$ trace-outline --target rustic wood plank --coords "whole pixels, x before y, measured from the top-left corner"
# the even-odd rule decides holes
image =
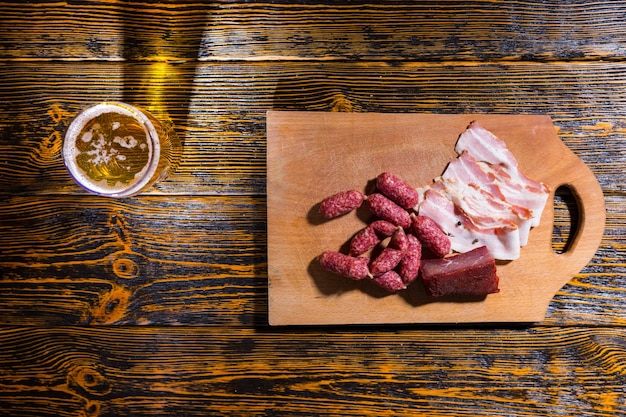
[[[623,167],[626,162],[626,120],[623,115],[626,66],[612,63],[574,64],[495,64],[474,65],[353,63],[210,63],[175,65],[156,63],[128,66],[117,63],[0,63],[3,74],[0,84],[0,193],[22,194],[80,193],[69,178],[60,158],[61,142],[70,119],[89,103],[107,100],[126,100],[169,113],[184,141],[183,157],[177,173],[154,189],[153,193],[186,195],[265,194],[265,112],[270,109],[285,110],[384,112],[547,114],[552,117],[563,140],[595,172],[606,193],[623,193],[626,179]],[[166,74],[149,83],[144,80],[151,74]]]
[[[565,325],[571,319],[582,323],[593,317],[595,322],[600,326],[604,321],[605,306],[611,311],[614,307],[607,307],[613,302],[607,300],[605,290],[621,292],[625,290],[626,265],[624,261],[626,257],[626,214],[624,207],[626,199],[623,195],[605,197],[607,216],[607,221],[602,245],[594,257],[581,273],[575,277],[554,297],[548,311],[549,323]],[[618,326],[626,325],[625,307],[617,307],[614,324]],[[559,222],[567,217],[565,208],[561,206],[562,219],[556,221],[556,227],[560,228]],[[589,294],[590,298],[584,300],[579,297],[584,294]],[[554,235],[558,235],[558,230],[567,231],[560,229],[556,229]],[[595,296],[590,293],[600,290]]]
[[[91,60],[153,59],[252,60],[412,60],[425,61],[456,60],[471,61],[516,60],[620,60],[626,54],[626,36],[621,29],[626,15],[626,6],[621,2],[591,1],[569,1],[556,3],[475,1],[471,2],[439,1],[436,8],[429,2],[411,2],[405,5],[394,1],[362,3],[326,1],[246,2],[236,3],[225,1],[206,3],[194,1],[137,2],[77,1],[71,3],[47,1],[25,3],[5,0],[0,3],[0,10],[6,30],[0,31],[0,58]]]
[[[265,198],[234,197],[226,198],[186,197],[182,199],[142,198],[115,201],[107,199],[54,197],[38,199],[16,197],[8,199],[2,206],[0,217],[0,269],[2,273],[0,284],[0,323],[55,325],[82,324],[191,324],[195,323],[245,325],[258,321],[265,322],[267,274],[266,259]]]
[[[113,200],[86,196],[13,196],[0,205],[0,325],[98,325],[102,324],[171,325],[190,324],[244,326],[267,324],[267,262],[266,209],[264,197],[186,197],[144,196],[123,200]],[[607,227],[602,244],[592,261],[560,291],[550,305],[545,324],[625,326],[626,295],[624,261],[626,250],[623,237],[626,232],[626,218],[623,211],[624,198],[607,196]],[[563,199],[556,210],[557,227],[553,233],[557,246],[568,239],[568,213]]]
[[[626,153],[624,105],[626,3],[601,1],[517,2],[476,1],[398,2],[305,1],[237,2],[76,0],[71,2],[0,0],[0,262],[0,325],[25,327],[0,327],[0,414],[5,416],[240,415],[487,415],[624,416],[625,319]],[[597,175],[606,195],[607,225],[604,240],[593,260],[555,296],[543,326],[485,329],[396,327],[280,329],[266,327],[265,150],[265,110],[541,113],[551,114],[563,140]],[[85,197],[69,180],[59,157],[62,135],[71,117],[88,103],[117,98],[169,112],[187,144],[181,170],[147,195],[123,201]],[[558,195],[553,249],[566,250],[574,207],[569,195]]]
[[[187,143],[182,167],[172,179],[161,184],[154,193],[175,195],[263,195],[265,191],[265,111],[270,108],[303,110],[356,111],[497,112],[545,112],[552,114],[562,139],[596,172],[606,194],[609,213],[607,237],[594,262],[581,274],[592,274],[592,294],[588,294],[586,280],[565,291],[549,315],[562,323],[622,323],[623,297],[618,277],[623,276],[624,232],[623,202],[624,192],[624,126],[619,89],[625,87],[622,64],[546,65],[411,65],[388,66],[337,63],[312,66],[295,63],[269,65],[259,63],[189,66],[171,66],[179,69],[171,79],[162,82],[174,91],[168,106]],[[141,89],[141,80],[152,64],[127,69],[113,62],[108,68],[109,83],[100,64],[71,64],[77,73],[67,72],[67,64],[50,63],[44,65],[8,63],[0,84],[3,97],[0,142],[3,158],[0,164],[0,192],[3,196],[21,194],[27,199],[34,194],[78,193],[77,188],[70,182],[59,158],[62,132],[71,117],[86,101],[125,97],[120,88],[128,75],[132,89]],[[155,294],[164,292],[151,286],[129,307],[122,303],[121,316],[92,312],[101,299],[108,301],[125,293],[110,291],[114,288],[108,280],[75,284],[68,293],[60,291],[64,284],[38,286],[37,279],[63,276],[54,267],[32,268],[31,264],[15,276],[37,278],[29,284],[41,290],[19,289],[22,317],[8,311],[10,324],[19,322],[69,324],[96,322],[139,323],[247,323],[265,321],[264,287],[256,282],[244,290],[243,304],[225,310],[240,312],[237,318],[218,312],[196,297],[189,308],[172,296],[173,309],[165,311]],[[7,207],[5,221],[10,225],[4,239],[4,247],[14,245],[13,210]],[[50,220],[69,202],[43,196],[32,202],[52,201],[55,206],[48,209]],[[33,300],[53,293],[49,315]],[[104,225],[117,209],[106,208],[96,215]],[[74,215],[88,226],[92,218],[75,207]],[[154,232],[147,227],[136,232],[141,241]],[[26,237],[34,231],[25,220],[20,227]],[[192,83],[180,89],[174,88],[177,77]],[[199,287],[215,294],[216,288],[202,281]],[[70,248],[69,253],[79,259],[87,253]],[[33,258],[21,251],[17,263]],[[42,235],[56,243],[57,237],[44,230]],[[93,265],[86,263],[88,277],[94,278]],[[192,282],[198,282],[195,270],[191,269]],[[186,227],[182,220],[175,221],[177,227]],[[259,231],[263,223],[255,223],[252,227]],[[62,231],[62,223],[57,223],[53,229]],[[100,260],[110,252],[99,251]],[[142,292],[133,284],[131,293]],[[174,199],[174,206],[187,203]],[[249,274],[263,281],[264,275]],[[111,232],[109,242],[118,242]],[[57,266],[57,260],[43,260]],[[144,216],[138,208],[134,216]]]
[[[626,338],[622,329],[592,328],[554,328],[469,330],[396,328],[373,332],[369,329],[346,331],[257,331],[252,329],[131,327],[123,328],[64,328],[5,328],[0,330],[3,366],[0,370],[0,411],[3,415],[58,416],[182,415],[191,416],[287,415],[404,416],[422,415],[443,416],[457,415],[510,416],[548,415],[569,417],[588,416],[617,416],[626,414],[624,399],[626,382]]]

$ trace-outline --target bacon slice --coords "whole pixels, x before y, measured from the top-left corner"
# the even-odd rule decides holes
[[[487,162],[491,164],[499,164],[512,167],[517,169],[518,164],[513,154],[506,148],[506,143],[481,126],[478,122],[473,121],[463,133],[459,137],[455,146],[455,150],[459,155],[464,151],[468,151],[478,160]]]
[[[418,207],[419,214],[427,216],[437,223],[442,230],[449,236],[452,251],[463,253],[485,245],[496,259],[511,260],[519,258],[520,254],[520,246],[519,229],[515,224],[508,222],[496,223],[489,226],[477,224],[472,219],[450,200],[448,196],[433,188],[422,190],[424,198]]]
[[[489,164],[494,170],[494,174],[501,179],[507,181],[510,185],[515,184],[530,195],[538,194],[534,197],[544,204],[537,203],[536,211],[540,206],[542,211],[549,194],[549,189],[545,184],[531,179],[525,175],[519,170],[517,161],[514,156],[508,149],[505,142],[501,140],[487,130],[482,127],[479,123],[474,121],[469,126],[460,136],[455,146],[456,153],[461,154],[465,151],[469,153],[478,161]],[[541,212],[535,213],[536,219],[534,226],[538,226]]]
[[[481,189],[474,184],[469,184],[463,187],[463,183],[448,182],[446,187],[449,197],[459,210],[465,213],[477,227],[486,228],[495,228],[507,225],[513,228],[517,228],[519,239],[518,246],[524,246],[527,242],[531,226],[530,217],[522,217],[511,205],[504,201],[495,198],[490,194]]]
[[[504,199],[511,204],[520,207],[524,207],[531,212],[531,224],[533,228],[539,226],[541,217],[549,195],[549,189],[542,183],[541,188],[537,189],[532,186],[528,186],[517,181],[510,175],[510,171],[498,165],[489,164],[485,162],[478,162],[478,165],[485,171],[493,176],[494,181],[504,194]]]
[[[525,197],[515,188],[515,184],[508,184],[495,175],[485,164],[482,165],[471,156],[466,150],[459,157],[450,163],[439,181],[443,184],[453,202],[461,208],[473,218],[496,222],[506,221],[517,225],[520,230],[520,247],[527,244],[530,230],[535,220],[532,210],[526,206]]]
[[[531,227],[538,226],[550,191],[545,184],[532,180],[520,172],[517,161],[504,142],[475,122],[473,122],[459,137],[455,149],[460,155],[449,163],[441,177],[435,179],[434,183],[418,191],[420,195],[420,203],[414,209],[421,215],[429,216],[449,235],[453,251],[466,252],[484,244],[496,259],[509,260],[517,259],[520,254],[520,247],[527,244]]]

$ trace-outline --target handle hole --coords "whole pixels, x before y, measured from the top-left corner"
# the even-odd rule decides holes
[[[566,185],[561,185],[556,189],[554,199],[554,221],[552,235],[552,250],[559,255],[566,252],[570,249],[577,234],[580,222],[580,212],[576,197],[570,186]]]

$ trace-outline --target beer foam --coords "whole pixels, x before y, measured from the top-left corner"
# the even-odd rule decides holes
[[[78,115],[71,123],[66,133],[63,148],[63,159],[70,174],[77,183],[86,190],[103,196],[122,197],[132,195],[140,191],[151,182],[157,169],[160,155],[160,147],[158,134],[151,120],[144,113],[133,107],[123,103],[113,102],[104,102],[88,108]],[[117,149],[132,150],[136,148],[147,155],[147,161],[140,171],[135,174],[133,178],[126,183],[105,177],[98,181],[90,177],[77,161],[80,155],[82,161],[92,164],[101,170],[108,172],[107,168],[110,163],[119,170],[123,170],[127,157]],[[82,132],[91,121],[106,114],[117,114],[128,117],[133,118],[142,129],[145,136],[145,142],[131,135],[118,134],[118,130],[124,130],[122,125],[119,121],[111,120],[110,132],[116,132],[113,138],[94,137],[94,132],[100,132],[101,127],[96,122],[88,131]],[[80,150],[77,141],[81,142],[83,148],[89,144],[89,151]],[[107,146],[113,143],[118,144],[118,149]]]

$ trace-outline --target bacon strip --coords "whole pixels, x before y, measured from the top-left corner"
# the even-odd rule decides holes
[[[484,128],[477,122],[472,122],[468,128],[460,136],[455,147],[456,152],[460,154],[464,151],[467,151],[473,155],[476,160],[485,162],[495,166],[500,166],[510,177],[515,182],[521,185],[530,192],[545,194],[549,194],[549,189],[545,184],[531,179],[522,173],[518,168],[518,163],[514,156],[508,149],[505,142],[501,140]]]
[[[419,205],[419,214],[427,216],[434,220],[445,233],[449,236],[452,250],[463,253],[481,246],[487,246],[494,259],[513,260],[519,258],[520,250],[519,228],[513,223],[504,223],[485,227],[474,223],[473,219],[461,210],[445,195],[434,189],[426,189],[424,193],[424,199]]]
[[[534,185],[530,185],[523,184],[517,181],[510,175],[510,171],[498,165],[489,164],[484,162],[478,162],[479,166],[485,171],[493,175],[494,180],[505,194],[505,200],[512,204],[521,207],[525,207],[532,212],[532,227],[539,226],[541,217],[549,195],[549,189],[543,183],[538,190]]]
[[[535,220],[533,212],[527,205],[528,198],[524,197],[514,186],[505,182],[473,158],[466,150],[458,158],[451,162],[442,176],[442,182],[447,190],[453,202],[469,214],[472,218],[483,217],[493,222],[509,221],[517,225],[520,230],[520,246],[527,245],[530,230]]]
[[[459,154],[458,158],[450,162],[443,174],[429,186],[419,190],[421,203],[414,207],[419,214],[429,216],[449,235],[453,251],[464,252],[485,245],[496,259],[509,260],[517,259],[520,254],[520,246],[527,245],[530,229],[538,225],[549,194],[549,189],[545,184],[532,180],[520,172],[517,161],[504,142],[474,121],[459,137],[455,149]]]

